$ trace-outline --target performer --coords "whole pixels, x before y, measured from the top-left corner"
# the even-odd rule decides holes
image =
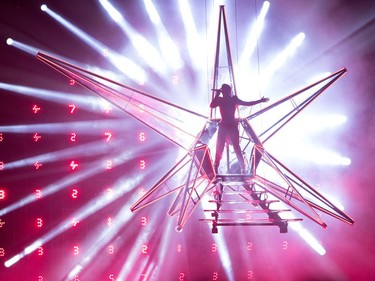
[[[214,168],[216,173],[218,173],[218,168],[221,160],[224,147],[225,143],[230,140],[233,147],[241,168],[241,173],[244,174],[245,172],[245,166],[243,157],[239,143],[239,134],[238,123],[235,117],[235,112],[238,105],[248,106],[252,106],[262,102],[268,102],[269,98],[262,97],[261,99],[254,101],[243,101],[239,99],[236,95],[232,96],[232,90],[230,85],[226,84],[222,84],[221,89],[215,89],[216,94],[210,105],[211,108],[219,107],[221,115],[221,120],[219,126],[216,147],[216,152],[214,164]],[[222,97],[219,97],[220,93],[222,93]]]

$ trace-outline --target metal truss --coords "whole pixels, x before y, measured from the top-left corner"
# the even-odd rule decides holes
[[[215,208],[203,210],[211,213],[211,218],[205,218],[200,220],[212,223],[212,231],[216,234],[218,226],[255,225],[277,225],[281,232],[286,232],[288,223],[303,220],[291,214],[293,210],[323,227],[328,227],[320,215],[323,213],[349,224],[355,223],[352,219],[264,148],[264,144],[341,77],[346,73],[346,69],[342,69],[244,118],[238,117],[241,135],[241,148],[245,154],[247,151],[248,175],[236,174],[234,158],[231,152],[227,148],[227,174],[215,174],[212,163],[211,149],[214,150],[210,141],[214,137],[219,121],[216,111],[211,110],[209,118],[197,113],[149,94],[111,80],[43,53],[38,53],[37,58],[62,74],[93,93],[103,98],[122,111],[142,123],[185,151],[185,155],[145,194],[130,208],[134,212],[155,203],[168,196],[176,194],[167,214],[178,217],[176,230],[181,231],[203,198],[211,193],[215,195],[209,201]],[[214,88],[225,79],[231,81],[235,95],[236,91],[224,7],[220,6],[220,11],[214,75]],[[202,129],[198,132],[186,126],[186,120],[193,121]],[[253,128],[261,117],[269,123],[257,130]],[[224,56],[220,49],[225,46]]]

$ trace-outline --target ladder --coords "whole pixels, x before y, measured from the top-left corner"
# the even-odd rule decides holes
[[[288,222],[293,222],[302,221],[302,218],[284,218],[279,214],[291,212],[291,209],[281,208],[275,204],[281,202],[276,198],[274,199],[269,193],[256,187],[254,183],[252,175],[232,174],[218,174],[214,183],[215,187],[212,198],[208,202],[215,207],[203,211],[211,214],[211,218],[199,219],[203,222],[212,223],[212,233],[218,233],[218,226],[275,226],[279,227],[281,233],[287,233]]]

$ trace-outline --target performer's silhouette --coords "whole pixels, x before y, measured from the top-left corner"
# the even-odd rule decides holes
[[[241,173],[244,174],[246,170],[242,153],[239,143],[239,137],[238,122],[235,117],[235,112],[238,105],[249,106],[255,105],[259,103],[269,101],[269,99],[262,97],[261,99],[254,101],[244,101],[240,99],[235,95],[232,96],[232,90],[230,85],[226,84],[222,84],[221,89],[215,89],[216,93],[215,96],[210,105],[211,108],[219,107],[221,116],[221,120],[219,126],[216,147],[216,152],[214,164],[214,169],[217,174],[220,163],[225,143],[227,142],[232,144],[234,150],[239,163],[241,168]],[[220,93],[222,93],[222,97],[220,97]]]

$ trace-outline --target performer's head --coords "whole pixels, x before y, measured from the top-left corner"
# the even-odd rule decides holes
[[[226,84],[222,84],[221,89],[221,93],[222,91],[223,96],[227,96],[230,97],[232,93],[232,90],[230,85]]]

